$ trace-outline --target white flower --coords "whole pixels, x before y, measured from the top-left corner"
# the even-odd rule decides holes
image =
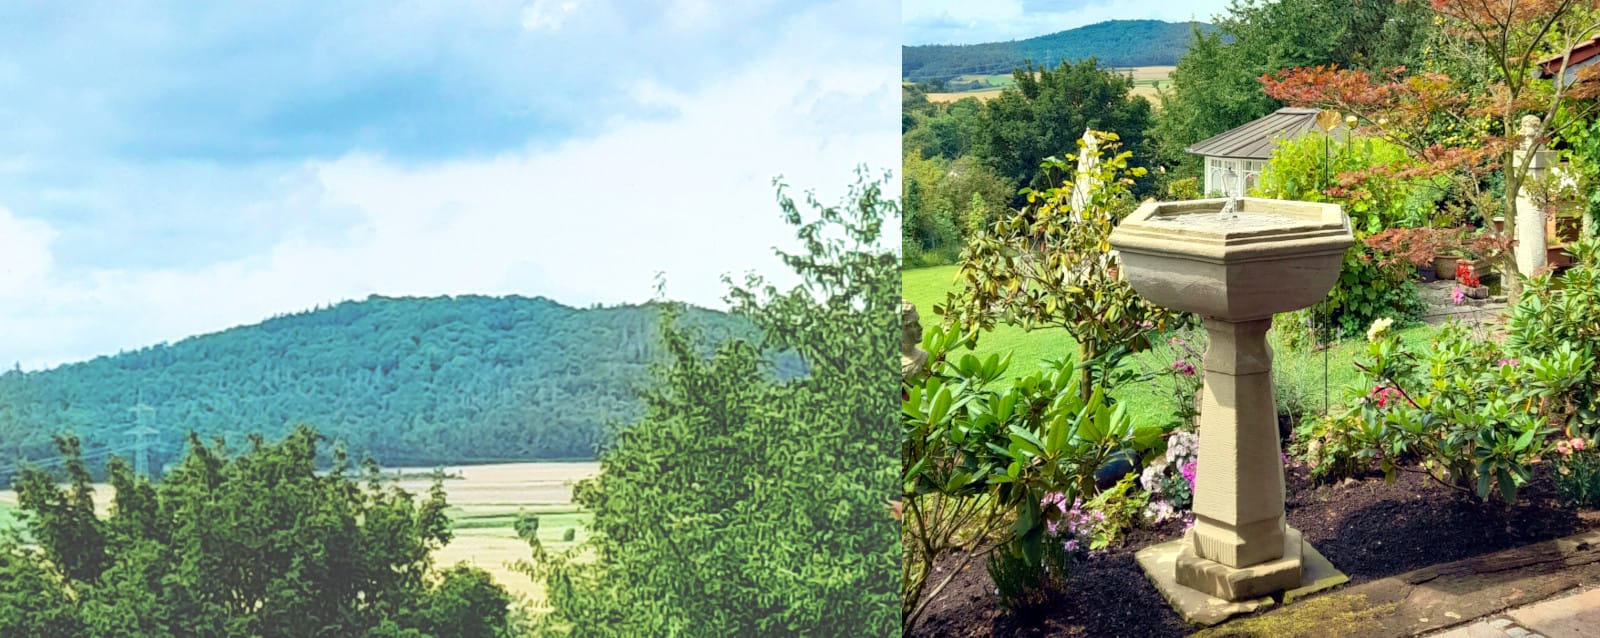
[[[1159,494],[1161,491],[1163,475],[1168,464],[1164,459],[1159,459],[1146,467],[1141,474],[1140,481],[1140,485],[1144,490],[1153,494]]]
[[[1180,465],[1196,455],[1198,448],[1198,437],[1194,432],[1174,432],[1169,438],[1165,458],[1167,463]]]
[[[1153,500],[1145,506],[1142,513],[1145,519],[1156,523],[1160,523],[1173,518],[1177,517],[1177,512],[1170,502],[1163,500]]]
[[[1387,331],[1393,323],[1393,319],[1385,317],[1375,320],[1367,332],[1367,337],[1368,341],[1375,341]]]

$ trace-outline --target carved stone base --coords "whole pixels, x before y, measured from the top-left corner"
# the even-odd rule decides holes
[[[1300,531],[1285,527],[1283,555],[1279,558],[1241,568],[1236,568],[1200,557],[1195,550],[1191,531],[1185,538],[1185,543],[1176,561],[1176,580],[1178,584],[1201,591],[1218,598],[1233,601],[1260,597],[1300,586],[1303,549],[1303,541]]]
[[[1279,604],[1286,604],[1309,595],[1340,585],[1348,581],[1348,577],[1339,571],[1310,544],[1302,544],[1303,551],[1299,582],[1283,592],[1231,601],[1177,583],[1177,558],[1193,545],[1191,539],[1183,538],[1146,547],[1136,553],[1136,561],[1163,596],[1186,622],[1204,625],[1214,625],[1238,614],[1248,613]]]

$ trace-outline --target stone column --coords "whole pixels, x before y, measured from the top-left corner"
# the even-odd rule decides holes
[[[1286,527],[1284,515],[1284,480],[1271,374],[1272,353],[1265,336],[1272,319],[1231,322],[1209,317],[1203,320],[1208,334],[1200,427],[1200,444],[1194,500],[1195,524],[1177,561],[1177,583],[1229,600],[1251,598],[1299,586],[1301,579],[1301,534]]]
[[[1519,272],[1528,276],[1547,265],[1547,243],[1545,214],[1542,209],[1530,195],[1528,185],[1545,179],[1556,160],[1554,152],[1546,150],[1534,151],[1533,146],[1541,134],[1538,116],[1528,115],[1523,118],[1519,132],[1523,140],[1521,148],[1513,153],[1514,166],[1521,166],[1522,162],[1531,158],[1515,200],[1516,212],[1516,238],[1515,256]]]
[[[1554,151],[1534,151],[1522,185],[1516,198],[1516,259],[1519,272],[1529,276],[1547,265],[1547,242],[1545,214],[1541,207],[1530,194],[1528,183],[1537,182],[1546,178],[1555,161]],[[1514,151],[1514,160],[1518,165],[1528,157],[1529,151]]]

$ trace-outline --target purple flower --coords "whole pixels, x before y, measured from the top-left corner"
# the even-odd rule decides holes
[[[1192,460],[1180,466],[1180,472],[1183,477],[1189,484],[1192,492],[1195,486],[1197,470],[1197,460]]]
[[[1170,365],[1170,369],[1185,376],[1194,376],[1196,373],[1196,369],[1189,361],[1179,360]]]

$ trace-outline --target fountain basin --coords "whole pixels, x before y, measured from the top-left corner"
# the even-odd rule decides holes
[[[1322,300],[1339,276],[1344,253],[1355,241],[1339,205],[1257,198],[1232,199],[1213,199],[1178,202],[1147,202],[1119,224],[1110,237],[1111,246],[1119,251],[1123,273],[1135,291],[1156,305],[1232,321],[1264,319],[1274,314],[1311,306]]]

